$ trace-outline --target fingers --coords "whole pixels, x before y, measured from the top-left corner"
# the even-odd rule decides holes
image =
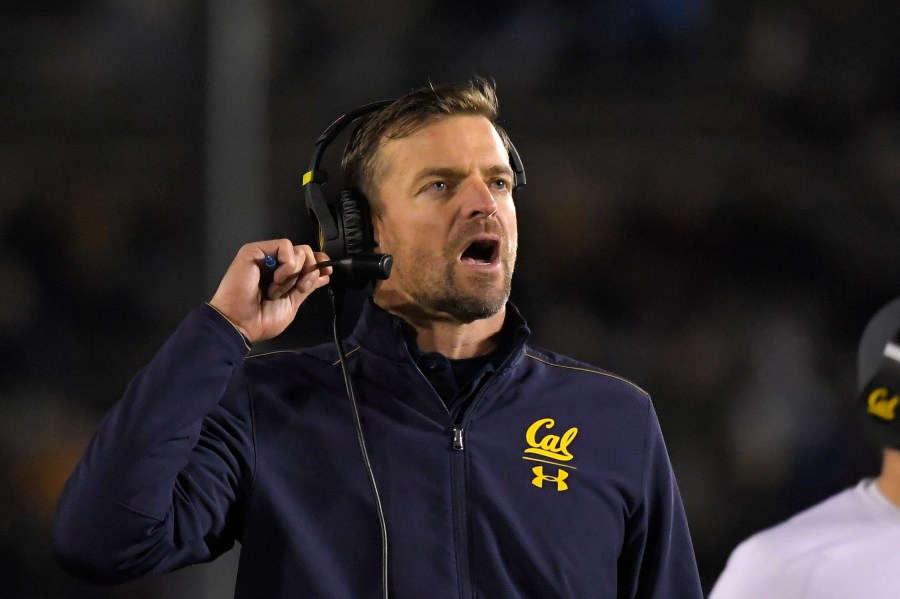
[[[314,252],[309,245],[291,245],[288,240],[277,240],[273,255],[278,263],[272,275],[272,280],[267,289],[267,298],[274,300],[279,299],[290,293],[296,291],[305,296],[328,283],[332,271],[331,267],[319,268],[315,263],[329,259],[326,254],[319,252]]]
[[[244,335],[253,342],[278,336],[293,320],[300,306],[313,291],[329,283],[332,268],[316,268],[316,261],[327,260],[326,254],[316,253],[307,245],[293,245],[287,238],[250,243],[243,246],[226,272],[209,304],[235,325]]]

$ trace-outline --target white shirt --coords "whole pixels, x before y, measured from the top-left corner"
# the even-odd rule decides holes
[[[851,488],[847,489],[775,526],[756,534],[743,542],[735,549],[708,599],[900,599],[900,508],[889,502],[870,478]]]

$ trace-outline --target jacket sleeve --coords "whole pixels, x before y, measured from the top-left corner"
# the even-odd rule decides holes
[[[679,491],[664,442],[661,430],[652,404],[648,402],[649,408],[643,453],[642,502],[631,517],[619,566],[619,597],[631,599],[702,599],[703,595],[686,517]]]
[[[107,413],[64,489],[58,505],[54,530],[54,548],[61,565],[74,576],[99,583],[121,582],[149,572],[161,572],[213,559],[233,546],[239,515],[233,507],[243,485],[252,475],[253,453],[251,411],[238,366],[250,351],[241,336],[214,308],[204,305],[189,314],[148,365],[131,382],[123,398]]]

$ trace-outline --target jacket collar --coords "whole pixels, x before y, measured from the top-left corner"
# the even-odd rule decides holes
[[[376,305],[370,296],[364,303],[361,313],[349,341],[351,346],[362,345],[368,350],[393,361],[402,362],[413,362],[403,331],[403,320]],[[513,353],[520,352],[530,335],[530,330],[520,312],[512,303],[508,301],[503,329],[503,337],[505,341],[499,350],[504,353],[503,362]]]

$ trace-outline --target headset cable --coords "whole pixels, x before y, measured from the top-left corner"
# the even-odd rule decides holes
[[[382,599],[388,599],[388,550],[387,527],[380,495],[374,473],[368,453],[353,384],[348,369],[345,359],[345,353],[339,330],[339,323],[343,305],[343,289],[335,291],[332,285],[328,285],[328,289],[333,315],[333,335],[353,416],[362,458],[369,480],[379,522],[381,536],[382,582]]]

